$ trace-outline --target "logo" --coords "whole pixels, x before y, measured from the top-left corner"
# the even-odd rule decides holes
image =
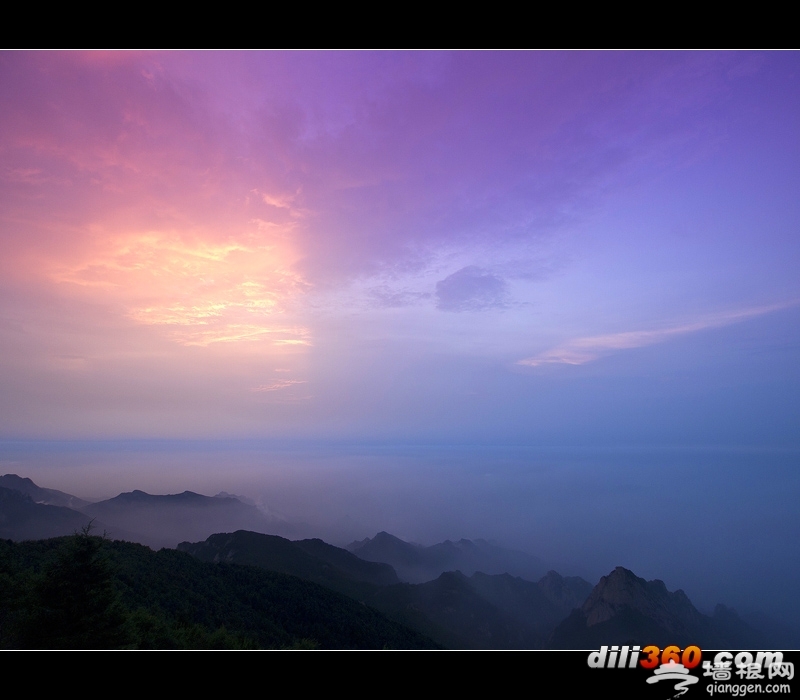
[[[690,686],[698,682],[700,677],[690,674],[690,670],[698,666],[702,658],[702,651],[698,646],[692,645],[682,649],[677,646],[667,646],[663,650],[653,644],[642,648],[638,646],[602,646],[599,651],[590,653],[586,663],[591,668],[625,668],[634,669],[638,666],[655,672],[645,681],[650,684],[674,681],[675,697],[679,697],[687,692]]]
[[[699,678],[689,673],[689,669],[682,664],[671,660],[666,664],[662,665],[654,670],[654,675],[648,678],[646,682],[650,684],[664,680],[671,681],[677,681],[673,687],[677,692],[674,697],[679,697],[688,691],[689,686],[698,682]]]
[[[635,668],[637,664],[638,658],[641,650],[640,646],[635,646],[631,647],[626,645],[621,647],[617,646],[611,646],[609,655],[609,646],[602,646],[599,651],[590,653],[588,658],[587,663],[590,668]]]
[[[703,680],[706,685],[705,690],[711,696],[718,694],[730,694],[736,696],[753,692],[780,693],[790,693],[790,685],[774,683],[763,685],[757,681],[792,680],[794,676],[794,663],[784,661],[783,652],[776,651],[740,652],[717,651],[712,660],[702,661],[702,652],[699,646],[691,645],[684,648],[674,645],[661,648],[657,646],[620,645],[616,646],[603,646],[597,651],[590,652],[587,659],[589,669],[640,669],[653,672],[646,679],[646,683],[652,685],[657,684],[675,688],[673,698],[680,698],[693,686]],[[611,673],[621,681],[621,677]]]

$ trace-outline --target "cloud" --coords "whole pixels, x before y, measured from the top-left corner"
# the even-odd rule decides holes
[[[214,242],[208,231],[199,231],[194,238],[173,233],[153,231],[148,233],[116,234],[108,233],[72,265],[56,264],[51,275],[53,280],[89,295],[101,294],[126,310],[126,315],[137,323],[163,327],[172,339],[181,344],[206,346],[218,342],[269,340],[276,344],[309,344],[307,328],[286,321],[285,306],[304,292],[308,284],[293,270],[294,255],[291,246],[277,238],[246,233],[222,243]]]
[[[623,332],[619,333],[578,338],[529,358],[518,361],[517,364],[534,367],[549,364],[561,364],[582,365],[619,350],[637,348],[664,342],[674,337],[728,325],[785,308],[798,305],[798,301],[790,302],[722,313],[693,322],[661,329]]]
[[[295,385],[308,383],[304,380],[280,380],[269,384],[251,388],[251,392],[268,392],[277,391],[291,387]]]
[[[436,283],[437,309],[456,312],[467,311],[476,311],[505,306],[506,289],[504,280],[476,266],[467,266]]]

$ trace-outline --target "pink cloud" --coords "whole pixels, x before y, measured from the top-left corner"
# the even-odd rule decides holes
[[[572,339],[564,344],[517,362],[517,364],[534,367],[550,364],[559,364],[582,365],[621,350],[637,348],[664,342],[676,337],[713,328],[725,326],[800,304],[797,300],[784,303],[721,313],[693,322],[655,330],[633,331]]]
[[[308,383],[304,380],[283,380],[270,383],[270,384],[257,386],[251,389],[252,392],[268,392],[277,391],[301,384]]]

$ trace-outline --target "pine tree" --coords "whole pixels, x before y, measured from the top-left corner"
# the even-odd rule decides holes
[[[77,649],[100,649],[117,648],[126,644],[125,612],[113,583],[112,567],[104,553],[103,538],[91,535],[89,525],[82,532],[66,539],[59,549],[54,560],[43,572],[33,591],[33,615],[27,628],[25,646],[31,648]]]

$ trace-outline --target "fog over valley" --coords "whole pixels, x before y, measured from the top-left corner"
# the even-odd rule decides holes
[[[448,540],[483,539],[536,556],[544,569],[582,577],[593,584],[620,565],[647,579],[663,579],[670,589],[683,589],[700,609],[710,613],[720,601],[742,613],[764,613],[797,627],[799,614],[794,585],[800,573],[797,512],[794,495],[799,477],[791,451],[696,449],[580,449],[495,446],[422,446],[317,444],[312,447],[283,444],[277,447],[259,442],[239,443],[5,443],[0,471],[27,474],[34,481],[96,502],[139,489],[150,494],[182,493],[187,490],[206,495],[234,495],[259,508],[266,518],[253,529],[294,539],[317,537],[341,547],[385,531],[408,542],[431,545]],[[164,524],[128,521],[126,530],[141,531]],[[165,531],[163,540],[154,535],[152,546],[176,546]]]

